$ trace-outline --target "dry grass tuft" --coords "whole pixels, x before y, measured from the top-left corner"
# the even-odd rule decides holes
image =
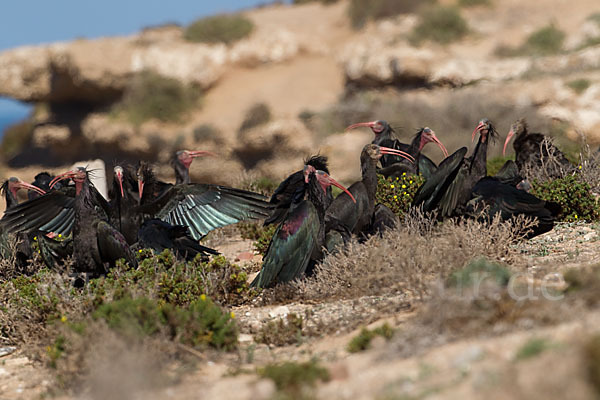
[[[308,301],[322,301],[340,299],[352,299],[364,296],[374,296],[401,293],[412,299],[422,299],[429,293],[432,280],[445,279],[454,271],[476,257],[483,256],[492,260],[509,262],[518,260],[519,256],[511,246],[521,228],[519,224],[502,223],[496,218],[489,225],[470,220],[455,222],[449,221],[432,229],[419,215],[408,227],[388,232],[381,237],[373,236],[364,243],[352,242],[338,254],[326,257],[322,264],[318,265],[314,277],[280,286],[263,292],[263,301],[268,303],[293,300]],[[425,234],[414,235],[414,231],[421,231]]]

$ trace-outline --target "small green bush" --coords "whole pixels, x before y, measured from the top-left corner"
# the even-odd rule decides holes
[[[247,111],[244,119],[238,131],[241,133],[256,127],[264,124],[270,121],[272,116],[270,109],[267,104],[263,103],[256,103]]]
[[[4,130],[0,147],[0,153],[6,158],[13,157],[23,150],[32,140],[34,124],[29,121],[22,121],[9,126]]]
[[[493,3],[492,2],[491,0],[459,0],[457,4],[461,7],[465,7],[484,6],[489,6]]]
[[[218,128],[211,124],[202,124],[193,129],[193,138],[196,143],[201,142],[212,140],[217,140],[221,137],[221,133]]]
[[[591,84],[591,82],[587,79],[582,78],[580,79],[576,79],[569,81],[566,85],[578,94],[581,94],[587,90]]]
[[[254,28],[254,23],[243,15],[235,14],[223,14],[199,19],[186,28],[184,35],[185,39],[192,42],[213,43],[220,43],[231,44],[250,35]]]
[[[390,340],[394,334],[394,330],[386,322],[383,325],[372,330],[365,328],[362,329],[361,332],[350,341],[346,349],[351,353],[355,353],[368,349],[373,338],[378,335],[383,337],[387,340]]]
[[[145,297],[133,299],[131,298],[125,298],[103,304],[93,313],[93,319],[104,319],[109,327],[130,338],[139,338],[152,335],[159,331],[164,322],[162,318],[157,302]]]
[[[314,387],[317,381],[328,381],[330,378],[329,371],[314,360],[302,363],[292,362],[286,362],[279,364],[271,364],[257,371],[260,376],[270,379],[274,382],[278,391],[292,399],[296,399],[301,398],[307,388]]]
[[[356,29],[362,28],[369,19],[375,19],[388,18],[400,14],[411,13],[416,11],[425,5],[436,3],[436,0],[404,0],[400,1],[396,0],[351,0],[349,4],[348,13],[352,26]]]
[[[453,287],[462,288],[471,287],[486,280],[491,280],[502,286],[506,286],[510,280],[511,274],[509,270],[503,266],[497,263],[489,261],[487,258],[482,257],[472,261],[464,267],[452,273],[448,280],[448,286]]]
[[[525,343],[517,352],[515,356],[515,360],[519,361],[531,358],[536,356],[540,354],[553,346],[548,340],[541,338],[532,338]]]
[[[197,104],[201,96],[200,91],[195,88],[186,85],[175,79],[166,77],[150,71],[143,71],[133,78],[125,91],[123,98],[113,108],[119,114],[125,115],[128,120],[136,126],[148,120],[154,118],[164,122],[179,121],[185,113]]]
[[[282,317],[275,321],[269,321],[267,324],[263,325],[258,333],[255,337],[256,342],[270,345],[281,346],[294,344],[300,342],[302,337],[303,318],[293,313],[289,313],[284,320]]]
[[[505,157],[503,156],[499,156],[491,158],[487,160],[487,173],[489,176],[493,176],[498,173],[498,172],[506,162],[506,161],[510,160],[514,160],[514,155],[510,155]]]
[[[404,174],[398,178],[386,178],[382,175],[378,175],[378,185],[376,195],[376,203],[380,203],[388,207],[397,215],[401,217],[408,211],[411,206],[413,198],[419,187],[424,183],[424,179],[421,175]]]
[[[414,44],[418,44],[428,40],[436,42],[445,45],[461,39],[466,36],[469,31],[468,24],[462,17],[458,8],[441,6],[437,6],[427,9],[421,14],[420,23],[414,29],[409,40]]]
[[[582,221],[597,221],[600,217],[600,208],[588,184],[580,181],[576,175],[568,175],[565,177],[543,182],[533,181],[531,193],[544,200],[558,203],[562,208],[561,220],[569,222]]]
[[[534,32],[529,36],[524,45],[524,49],[527,53],[531,54],[531,53],[539,55],[549,55],[559,53],[563,49],[563,44],[566,34],[557,28],[552,23]]]

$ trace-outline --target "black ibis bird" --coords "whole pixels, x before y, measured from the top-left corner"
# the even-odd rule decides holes
[[[108,222],[108,214],[103,206],[98,203],[97,192],[89,179],[89,173],[83,166],[66,172],[56,177],[53,181],[70,178],[74,181],[76,194],[74,205],[73,246],[73,255],[75,263],[75,271],[89,273],[93,275],[101,275],[107,272],[106,266],[113,267],[118,259],[124,259],[132,267],[137,267],[137,261],[131,250],[124,236]]]
[[[270,200],[270,204],[275,205],[272,213],[264,222],[264,226],[272,224],[277,224],[284,220],[295,196],[298,191],[303,192],[305,183],[304,170],[299,170],[288,176],[275,190]],[[321,170],[329,174],[327,156],[316,155],[304,160],[304,165],[309,165],[313,167],[317,170]],[[329,186],[326,193],[330,203],[333,199],[332,193]]]
[[[288,213],[283,221],[279,224],[267,249],[261,270],[251,284],[252,287],[264,288],[273,286],[279,283],[286,282],[299,278],[304,274],[311,259],[315,261],[322,257],[321,248],[324,242],[324,225],[325,209],[327,201],[325,189],[333,184],[346,192],[350,199],[354,199],[349,191],[323,171],[318,170],[307,164],[304,170],[305,181],[304,190],[296,192]]]
[[[198,151],[180,150],[175,153],[175,156],[172,161],[172,165],[174,169],[175,173],[176,180],[176,184],[188,184],[191,182],[189,174],[189,169],[193,159],[198,157],[210,155],[211,156],[217,156],[213,153],[208,151]]]
[[[142,223],[142,216],[136,211],[139,204],[139,197],[136,177],[131,168],[124,168],[119,165],[115,165],[113,169],[113,177],[111,189],[109,190],[110,208],[110,223],[122,233],[130,245],[136,242],[138,230]]]
[[[479,138],[472,155],[465,159],[466,148],[461,148],[442,162],[435,173],[418,190],[413,200],[413,205],[423,207],[424,211],[431,211],[439,208],[439,217],[445,217],[460,214],[464,211],[465,206],[472,196],[472,189],[479,180],[487,175],[487,151],[489,140],[498,137],[492,122],[487,119],[481,119],[472,134],[472,141],[479,132]]]
[[[25,182],[15,177],[11,177],[0,186],[0,190],[5,198],[6,204],[6,209],[12,208],[18,204],[17,193],[20,189],[26,189],[36,193],[40,195],[44,195],[45,191],[36,186]]]
[[[542,160],[547,159],[551,152],[558,163],[557,167],[566,170],[570,170],[573,166],[561,151],[551,143],[544,144],[545,135],[538,133],[529,133],[527,124],[525,119],[521,118],[512,124],[505,141],[503,149],[503,154],[505,154],[508,143],[514,137],[513,147],[515,151],[515,161],[520,172],[523,172],[523,168],[528,164],[537,167],[542,167]],[[548,171],[551,176],[558,177],[557,171]]]
[[[388,207],[383,204],[378,203],[375,206],[370,226],[368,231],[372,235],[376,234],[381,235],[385,232],[396,228],[400,225],[400,221],[397,215]]]
[[[149,167],[139,169],[138,178],[139,195],[142,201],[138,211],[144,215],[144,219],[156,218],[174,225],[181,225],[189,228],[191,236],[196,240],[200,239],[212,230],[248,219],[261,219],[269,216],[272,206],[266,202],[267,198],[261,194],[220,185],[210,184],[184,184],[168,185],[157,180]],[[149,192],[149,196],[144,195]]]
[[[189,261],[194,259],[200,253],[202,261],[208,261],[208,254],[219,255],[218,251],[201,245],[189,235],[189,230],[186,226],[173,225],[157,219],[151,219],[144,222],[139,229],[137,239],[137,247],[142,248],[151,248],[154,252],[159,253],[166,249],[171,249],[176,256],[183,258]]]
[[[382,156],[387,154],[394,155],[411,159],[410,155],[400,150],[393,149],[372,144],[367,144],[361,152],[360,158],[362,175],[362,179],[351,185],[348,190],[356,200],[352,200],[349,195],[342,193],[335,199],[327,209],[325,218],[327,230],[335,229],[334,225],[343,225],[347,231],[354,234],[358,234],[362,232],[370,225],[375,205],[375,197],[378,183],[376,171],[376,166]]]
[[[483,210],[489,218],[499,215],[502,221],[509,220],[518,216],[522,216],[532,218],[536,222],[535,226],[528,228],[526,232],[520,232],[524,237],[530,238],[552,230],[555,219],[561,212],[561,208],[558,204],[542,200],[533,195],[518,189],[513,185],[502,183],[499,179],[492,177],[484,177],[473,187],[472,191],[474,198],[468,203],[472,206],[470,212],[477,217]]]
[[[431,160],[420,153],[426,144],[432,142],[437,144],[447,158],[448,153],[445,147],[435,134],[435,132],[428,127],[420,128],[414,136],[410,144],[401,143],[398,139],[394,137],[394,132],[390,125],[385,121],[381,120],[376,121],[357,123],[349,126],[346,130],[354,129],[360,127],[369,127],[375,135],[375,139],[371,142],[378,145],[403,151],[409,154],[413,159],[417,161],[421,158],[426,159],[429,163],[434,164]],[[418,173],[420,162],[409,162],[405,159],[394,155],[385,155],[380,159],[382,169],[378,172],[387,177],[392,176],[396,176],[403,172]]]

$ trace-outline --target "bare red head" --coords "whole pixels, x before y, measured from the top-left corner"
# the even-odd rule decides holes
[[[122,167],[117,165],[117,166],[114,167],[114,174],[119,184],[121,195],[121,197],[124,197],[123,182],[123,169]]]
[[[182,151],[177,151],[176,156],[178,161],[188,169],[190,166],[194,158],[205,156],[212,156],[216,157],[216,154],[208,151],[198,151],[180,150]]]
[[[76,194],[80,193],[83,183],[87,177],[86,169],[82,167],[77,168],[66,172],[55,177],[50,183],[50,188],[53,188],[55,184],[61,180],[67,179],[71,179],[75,182],[76,186]]]
[[[428,127],[422,128],[421,140],[419,146],[419,150],[422,150],[424,146],[428,143],[432,142],[437,144],[442,151],[445,157],[448,157],[448,151],[442,143],[435,134],[435,132]]]
[[[481,140],[482,142],[486,142],[486,141],[490,135],[494,134],[494,129],[491,122],[487,118],[483,118],[485,119],[480,120],[477,126],[473,132],[472,135],[472,141],[474,141],[476,135],[478,132],[481,136]]]
[[[46,194],[46,192],[40,188],[25,182],[15,177],[11,177],[8,181],[8,189],[16,199],[17,193],[20,189],[33,190],[37,192],[42,195]]]
[[[325,192],[329,186],[335,186],[339,188],[349,195],[353,202],[356,203],[354,196],[342,185],[330,176],[326,172],[321,170],[317,170],[312,166],[306,165],[304,169],[304,173],[305,183],[309,183],[309,174],[314,173],[316,178]]]

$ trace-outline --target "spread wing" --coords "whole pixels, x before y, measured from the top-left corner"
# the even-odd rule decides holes
[[[200,239],[212,230],[248,219],[266,218],[269,214],[272,207],[266,201],[266,197],[257,193],[218,185],[202,184],[186,184],[174,186],[153,202],[142,207],[141,211],[173,225],[181,225],[189,228],[191,236],[196,240]]]
[[[318,235],[320,227],[320,223],[316,209],[310,201],[303,201],[289,213],[287,218],[278,226],[266,252],[261,270],[250,286],[263,288],[273,286],[278,283],[290,281],[302,275],[305,271],[314,248],[318,243]]]

